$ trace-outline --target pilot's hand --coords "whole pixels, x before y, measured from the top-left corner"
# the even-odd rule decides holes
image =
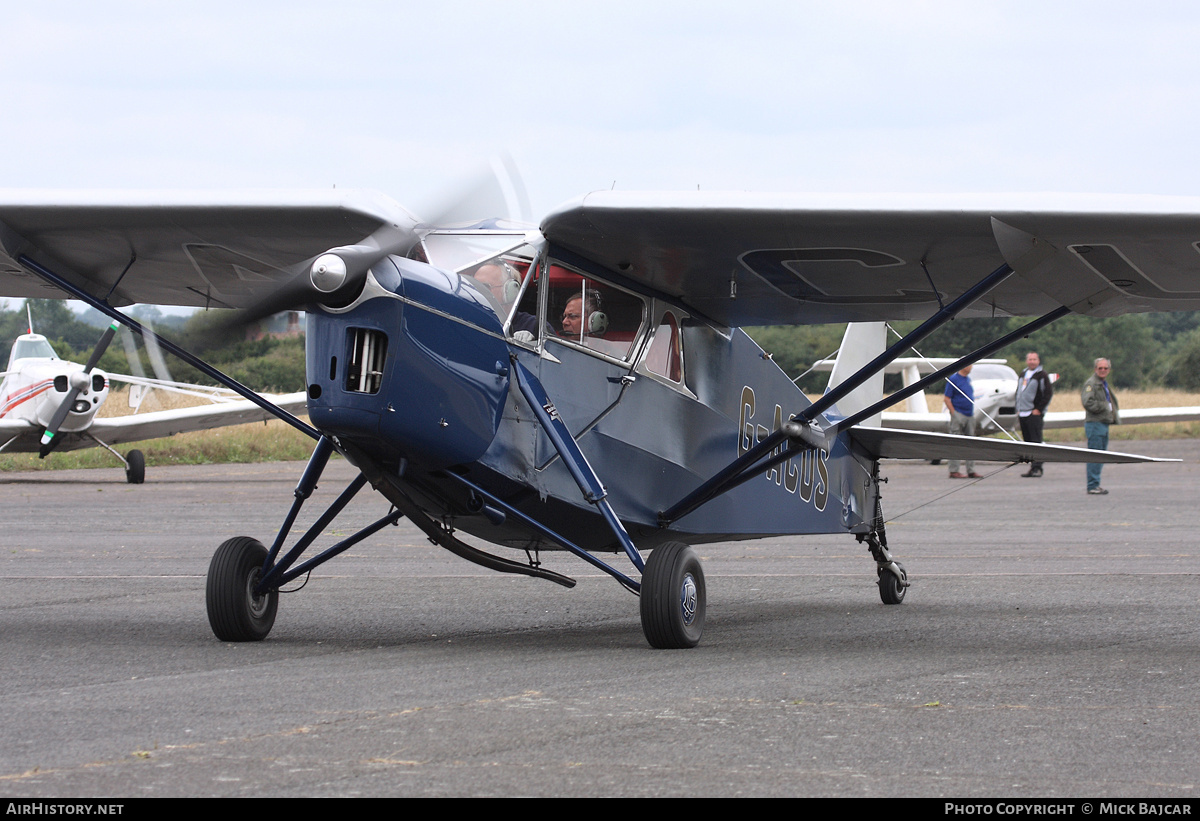
[[[527,330],[519,330],[514,333],[513,336],[514,341],[525,343],[531,343],[534,341],[534,337],[533,333]]]

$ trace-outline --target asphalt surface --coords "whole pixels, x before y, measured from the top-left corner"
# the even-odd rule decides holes
[[[119,469],[0,476],[0,795],[7,797],[272,796],[725,796],[1194,797],[1200,784],[1200,617],[1195,530],[1200,441],[1134,442],[1123,450],[1183,458],[1183,463],[1105,467],[1106,497],[1086,496],[1082,466],[1049,466],[1042,480],[985,463],[981,483],[947,480],[945,468],[912,462],[885,464],[890,545],[914,578],[904,605],[882,606],[867,553],[849,536],[792,538],[701,547],[709,585],[709,622],[702,645],[691,651],[651,651],[641,635],[635,598],[589,567],[563,554],[542,556],[548,566],[580,579],[576,588],[488,573],[443,552],[406,525],[390,528],[317,571],[302,591],[282,598],[274,632],[261,644],[222,644],[212,636],[205,613],[204,584],[209,559],[221,540],[245,533],[269,541],[288,507],[300,464],[150,468],[145,486],[127,486]],[[329,529],[341,535],[387,511],[372,495]],[[350,478],[345,463],[334,463],[318,495],[328,499]]]

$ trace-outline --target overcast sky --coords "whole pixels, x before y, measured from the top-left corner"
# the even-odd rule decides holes
[[[890,192],[1084,192],[1200,194],[1200,4],[1189,2],[730,2],[585,1],[425,2],[52,2],[4,5],[2,186],[17,188],[376,188],[417,212],[488,157],[507,151],[520,168],[537,217],[559,203],[598,188]]]

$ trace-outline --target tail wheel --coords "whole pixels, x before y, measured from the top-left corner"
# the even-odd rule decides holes
[[[902,564],[895,562],[894,564],[899,570],[903,580],[890,570],[884,567],[878,568],[879,580],[879,587],[882,603],[891,605],[903,603],[907,587],[907,576]]]
[[[646,563],[641,582],[640,611],[644,634],[652,647],[663,649],[678,649],[695,647],[699,643],[704,627],[706,612],[706,584],[700,560],[690,546],[679,542],[667,542],[655,548]]]
[[[278,591],[273,589],[260,595],[255,594],[255,588],[262,576],[262,570],[268,555],[267,549],[258,541],[247,537],[238,537],[224,542],[217,550],[211,562],[207,578],[206,602],[209,621],[215,635],[223,641],[259,641],[267,637],[273,625],[278,607]]]
[[[126,473],[127,483],[132,484],[143,484],[145,476],[145,458],[143,453],[139,450],[134,449],[127,454],[126,461],[127,462]]]

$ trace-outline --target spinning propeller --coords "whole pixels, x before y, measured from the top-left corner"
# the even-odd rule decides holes
[[[421,237],[417,230],[513,215],[519,219],[526,218],[529,212],[528,198],[518,172],[510,157],[493,160],[489,167],[474,174],[448,194],[438,199],[431,219],[417,224],[383,224],[360,243],[329,249],[277,290],[255,304],[239,311],[226,327],[242,328],[283,311],[299,310],[310,304],[347,305],[359,296],[370,268],[390,255],[406,255]]]
[[[39,458],[44,458],[53,450],[57,443],[55,437],[80,393],[92,386],[92,377],[91,373],[98,361],[102,357],[118,328],[118,323],[114,321],[105,330],[83,369],[67,376],[70,388],[56,410],[40,440]]]

